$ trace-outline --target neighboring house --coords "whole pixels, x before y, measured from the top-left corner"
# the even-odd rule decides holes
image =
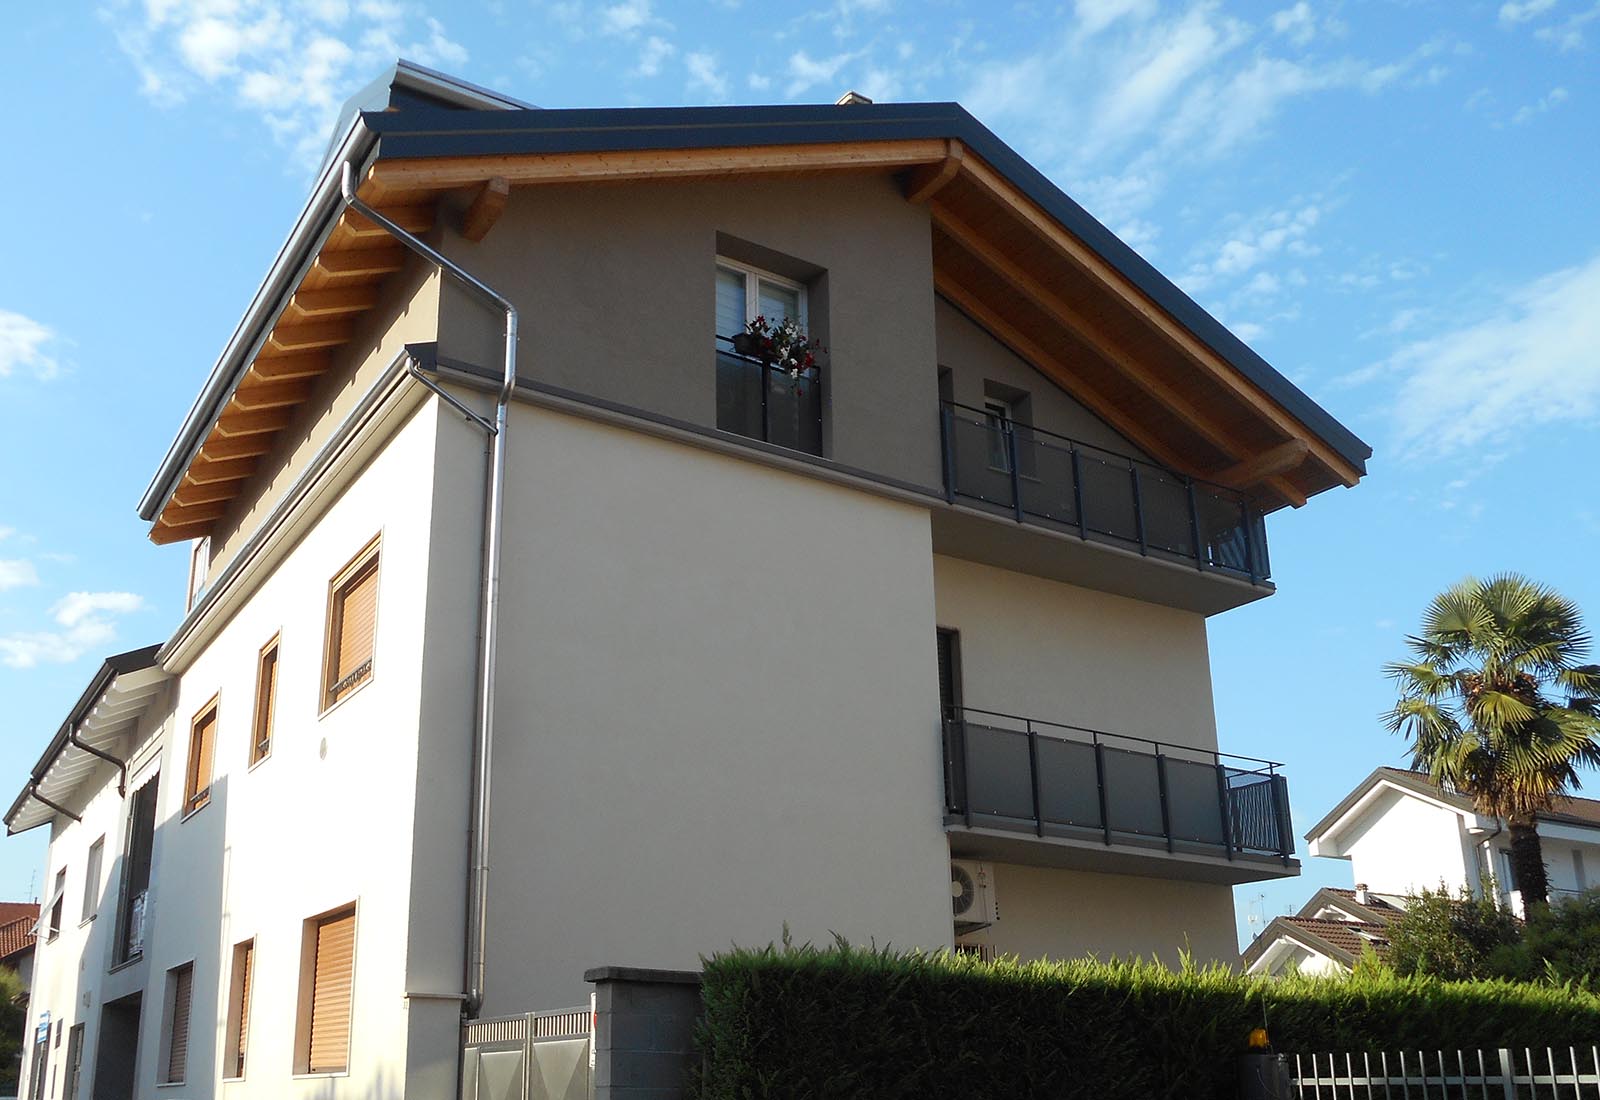
[[[1285,783],[1275,766],[1217,751],[1206,617],[1271,595],[1264,515],[1362,477],[1369,449],[955,104],[541,111],[403,63],[344,115],[315,191],[140,504],[157,543],[191,542],[190,609],[168,641],[107,660],[67,716],[5,818],[12,832],[49,826],[48,880],[70,915],[38,953],[30,1021],[36,1063],[24,1087],[64,1097],[227,1096],[441,1097],[455,1090],[462,1018],[582,1003],[592,965],[694,968],[701,954],[783,935],[1051,957],[1111,952],[1234,958],[1232,885],[1296,874]],[[729,339],[756,315],[797,317],[829,348],[822,367],[792,377],[731,352]],[[365,201],[505,297],[472,291],[339,196],[345,164]],[[518,309],[518,337],[505,340],[502,300]]]
[[[1509,834],[1503,821],[1478,815],[1467,796],[1435,786],[1425,774],[1385,766],[1374,771],[1306,834],[1311,855],[1350,860],[1355,879],[1385,892],[1404,895],[1442,886],[1453,892],[1464,888],[1483,895],[1492,885],[1500,899],[1521,916],[1523,903],[1510,864]],[[1553,901],[1572,896],[1600,882],[1600,799],[1567,798],[1536,818]]]
[[[1388,950],[1387,924],[1405,908],[1405,898],[1397,895],[1379,895],[1360,883],[1355,889],[1324,888],[1318,891],[1296,915],[1273,918],[1244,952],[1243,963],[1249,973],[1282,974],[1292,970],[1307,974],[1347,973],[1368,950],[1383,959]]]
[[[36,902],[0,902],[0,966],[19,975],[25,990],[31,985],[36,934],[35,929],[40,919],[40,904]]]

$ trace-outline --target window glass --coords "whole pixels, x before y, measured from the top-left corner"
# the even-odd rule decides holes
[[[716,273],[716,335],[730,338],[746,328],[746,279],[742,273],[718,266]]]
[[[96,913],[98,907],[100,878],[102,869],[104,842],[103,836],[96,840],[89,850],[86,869],[80,920],[86,921]]]
[[[804,325],[800,301],[800,291],[796,288],[785,286],[762,279],[759,282],[758,314],[765,317],[774,327],[787,318]]]

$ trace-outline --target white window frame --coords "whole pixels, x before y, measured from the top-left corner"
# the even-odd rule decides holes
[[[192,610],[206,592],[206,578],[209,567],[209,535],[194,542],[191,548],[187,589],[186,611]]]
[[[807,287],[802,283],[767,270],[733,260],[719,255],[716,260],[716,267],[740,275],[744,278],[745,292],[745,315],[748,322],[761,314],[759,288],[759,283],[763,280],[797,292],[800,316],[797,320],[802,331],[809,336],[808,299]],[[729,333],[724,335],[731,336],[736,334]],[[769,319],[776,323],[777,319]]]

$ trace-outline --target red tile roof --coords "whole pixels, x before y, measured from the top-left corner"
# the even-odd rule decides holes
[[[38,920],[40,908],[37,902],[23,903],[0,903],[0,964],[11,962],[16,955],[33,948],[36,940],[32,930]]]

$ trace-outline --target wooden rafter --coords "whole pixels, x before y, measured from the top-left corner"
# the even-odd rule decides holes
[[[314,289],[301,289],[293,295],[289,307],[291,311],[303,317],[316,318],[363,312],[374,307],[378,302],[380,287],[376,284]]]
[[[245,479],[222,481],[201,485],[195,484],[187,480],[173,494],[172,503],[180,508],[187,508],[196,505],[231,500],[239,491]]]
[[[292,409],[286,408],[252,411],[236,410],[231,406],[219,419],[214,431],[225,437],[231,437],[278,432],[287,426],[292,418]]]
[[[373,248],[338,251],[324,251],[317,259],[313,269],[330,278],[382,275],[401,270],[405,263],[405,251],[403,247],[398,246],[391,248]]]
[[[327,371],[332,363],[329,351],[321,350],[287,354],[264,355],[256,359],[247,376],[263,381],[278,381],[317,376]]]
[[[427,204],[380,207],[378,212],[408,232],[420,234],[432,229],[435,219],[434,206]],[[337,228],[338,233],[357,239],[388,239],[388,231],[374,222],[348,208],[342,215]]]
[[[309,380],[288,381],[241,385],[233,395],[232,404],[243,410],[269,409],[298,405],[310,396],[312,385]]]
[[[506,207],[510,192],[510,183],[504,177],[495,177],[482,182],[462,219],[461,234],[466,240],[476,243],[482,241],[497,222]]]
[[[1090,276],[1108,287],[1146,322],[1207,375],[1239,397],[1284,436],[1306,440],[1311,455],[1344,484],[1352,486],[1359,481],[1360,472],[1265,395],[1222,358],[1138,290],[1130,281],[1079,239],[1074,237],[988,166],[970,157],[963,165],[964,176],[1022,219],[1031,231]]]
[[[353,334],[353,322],[349,320],[337,320],[296,324],[280,322],[269,338],[269,344],[275,351],[288,352],[311,350],[338,346],[349,342]]]
[[[928,203],[959,174],[964,157],[964,147],[960,142],[952,140],[947,143],[946,157],[939,163],[919,166],[906,173],[903,188],[907,201],[914,204]]]
[[[236,481],[250,476],[254,471],[257,460],[253,458],[213,461],[197,460],[189,469],[186,479],[194,484],[201,485],[229,481]]]

